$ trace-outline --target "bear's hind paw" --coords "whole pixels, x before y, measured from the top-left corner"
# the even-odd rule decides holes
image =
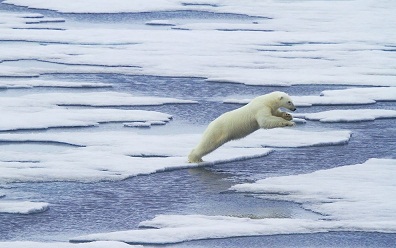
[[[201,163],[204,161],[202,159],[192,160],[189,159],[188,162],[191,163]]]
[[[191,163],[199,163],[203,162],[202,158],[201,158],[197,156],[191,155],[191,153],[188,157],[188,162]]]

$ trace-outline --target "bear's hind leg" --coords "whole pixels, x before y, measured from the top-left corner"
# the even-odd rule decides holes
[[[188,157],[189,162],[192,163],[196,163],[203,162],[202,157],[210,153],[228,141],[227,136],[223,133],[221,133],[216,140],[211,140],[212,137],[207,137],[205,134],[201,141],[197,146],[197,147],[192,150]]]

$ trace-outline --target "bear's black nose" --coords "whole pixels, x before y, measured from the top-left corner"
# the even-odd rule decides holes
[[[296,108],[293,108],[292,111],[296,111]]]

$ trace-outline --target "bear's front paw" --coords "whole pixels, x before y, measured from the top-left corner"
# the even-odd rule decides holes
[[[284,125],[285,126],[295,126],[296,125],[295,122],[293,122],[287,121],[289,122],[285,122]]]
[[[291,114],[287,113],[283,113],[282,115],[282,119],[283,118],[286,120],[291,121],[293,118]]]

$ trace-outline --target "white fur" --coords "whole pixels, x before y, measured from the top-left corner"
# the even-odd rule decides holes
[[[188,157],[190,163],[195,163],[202,162],[202,157],[213,151],[228,141],[242,138],[261,128],[269,129],[278,127],[293,126],[295,122],[291,122],[292,118],[290,114],[279,110],[280,107],[286,108],[293,111],[296,109],[290,98],[286,93],[277,91],[254,98],[250,103],[242,107],[225,113],[220,116],[210,123],[205,131],[199,144],[193,149]]]

